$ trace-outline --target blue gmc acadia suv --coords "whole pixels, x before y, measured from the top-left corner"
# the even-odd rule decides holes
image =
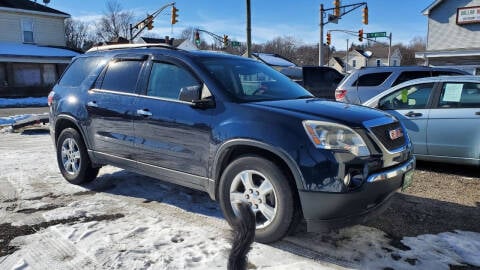
[[[400,122],[389,114],[373,109],[315,98],[306,90],[280,73],[258,61],[222,53],[180,50],[158,44],[157,45],[117,45],[97,47],[74,59],[49,95],[51,134],[55,144],[59,169],[66,180],[73,184],[80,184],[94,180],[101,166],[108,164],[173,183],[208,192],[212,199],[218,200],[226,220],[231,222],[237,211],[235,206],[238,201],[248,202],[256,216],[256,241],[267,243],[279,240],[288,233],[303,219],[309,231],[318,231],[358,223],[386,208],[388,200],[396,191],[409,185],[415,164],[409,137]]]

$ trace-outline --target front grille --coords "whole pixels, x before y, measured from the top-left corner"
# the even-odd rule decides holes
[[[395,122],[393,123],[380,126],[372,127],[371,128],[371,129],[374,134],[387,150],[393,150],[401,147],[405,145],[406,141],[406,136],[407,136],[406,132],[401,126],[399,122]],[[395,130],[396,129],[399,128],[402,130],[403,136],[400,137],[393,140],[391,139],[389,134],[391,130]]]

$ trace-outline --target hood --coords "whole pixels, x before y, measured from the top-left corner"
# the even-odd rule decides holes
[[[275,101],[266,101],[251,103],[251,105],[266,108],[273,108],[282,110],[287,112],[303,114],[304,120],[318,120],[323,119],[344,124],[351,127],[363,127],[363,122],[374,119],[386,117],[392,118],[392,116],[382,111],[362,106],[325,100],[323,99],[312,98],[308,99],[283,100]]]

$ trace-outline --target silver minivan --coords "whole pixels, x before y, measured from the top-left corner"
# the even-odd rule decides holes
[[[424,160],[472,165],[480,165],[480,76],[441,76],[412,80],[398,85],[387,90],[363,103],[363,105],[380,109],[395,115],[406,128],[414,147],[414,153],[419,160]]]
[[[361,104],[376,95],[386,90],[403,82],[414,79],[427,77],[447,75],[470,75],[468,72],[461,70],[450,68],[446,68],[419,66],[395,66],[393,67],[368,67],[355,70],[340,82],[335,92],[335,99],[338,101],[355,104]]]

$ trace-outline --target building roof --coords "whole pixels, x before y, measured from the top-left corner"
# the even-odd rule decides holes
[[[45,5],[27,0],[0,0],[0,8],[5,8],[16,9],[32,11],[38,12],[49,13],[60,15],[63,15],[67,17],[71,16],[68,14],[52,8],[48,7]]]
[[[6,42],[0,42],[0,57],[10,56],[21,57],[36,57],[59,58],[71,58],[80,54],[69,49],[61,48],[35,45],[31,44],[22,44]]]
[[[345,62],[339,57],[333,57],[334,60],[343,68],[345,68]]]
[[[427,16],[431,13],[429,12],[444,0],[436,0],[425,9],[422,11],[423,15],[427,15]]]
[[[296,66],[294,63],[287,59],[277,54],[261,53],[252,53],[252,56],[257,59],[267,64],[268,65],[272,66],[287,67]]]

